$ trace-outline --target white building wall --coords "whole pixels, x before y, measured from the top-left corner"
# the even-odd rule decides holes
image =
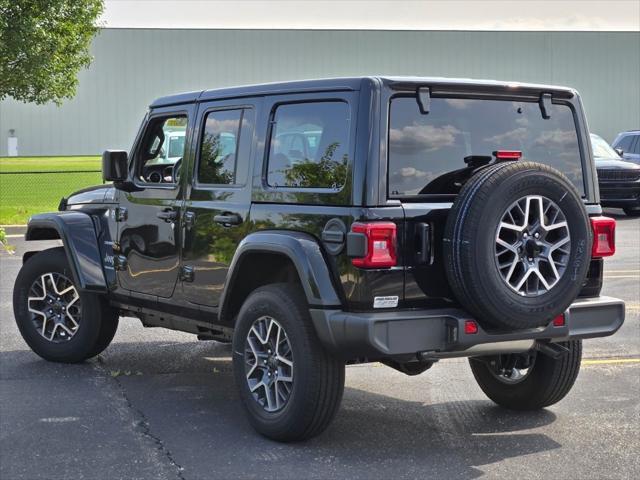
[[[77,96],[58,107],[52,104],[39,106],[7,100],[0,103],[0,156],[7,156],[7,138],[12,128],[18,138],[20,155],[97,155],[107,148],[129,148],[148,105],[154,98],[176,92],[282,80],[370,74],[445,76],[536,82],[573,86],[581,92],[592,131],[611,141],[617,132],[640,127],[640,32],[509,32],[383,31],[224,30],[105,29],[94,39],[92,50],[95,60],[89,69],[81,72]]]

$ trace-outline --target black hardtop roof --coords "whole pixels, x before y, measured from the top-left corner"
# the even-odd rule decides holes
[[[437,77],[389,76],[362,76],[358,77],[330,78],[290,81],[238,86],[174,94],[156,99],[150,106],[151,108],[203,101],[254,96],[273,95],[287,93],[302,93],[312,91],[355,91],[360,89],[363,82],[380,82],[388,86],[419,85],[426,85],[451,86],[475,88],[507,88],[542,91],[558,92],[570,97],[576,93],[573,89],[566,87],[503,81]]]

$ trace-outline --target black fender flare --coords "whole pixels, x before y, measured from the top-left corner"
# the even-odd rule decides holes
[[[102,266],[102,261],[95,228],[92,218],[87,213],[69,211],[61,212],[38,214],[31,217],[28,222],[25,240],[42,240],[61,239],[63,244],[76,285],[82,290],[88,290],[100,292],[107,292],[107,286]]]
[[[289,258],[295,267],[308,302],[311,307],[320,308],[340,308],[342,303],[334,285],[331,272],[323,255],[319,244],[313,236],[302,232],[282,231],[262,231],[249,234],[240,243],[235,253],[231,263],[220,301],[219,320],[225,319],[225,310],[228,308],[230,293],[238,279],[238,268],[244,255],[257,252],[274,253],[280,254]]]

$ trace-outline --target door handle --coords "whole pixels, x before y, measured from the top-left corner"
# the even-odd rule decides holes
[[[157,217],[160,219],[164,220],[166,222],[173,222],[177,219],[178,215],[177,211],[170,209],[166,209],[157,213]]]
[[[231,225],[237,225],[241,223],[243,219],[239,215],[232,213],[226,213],[213,216],[215,222],[226,226]]]

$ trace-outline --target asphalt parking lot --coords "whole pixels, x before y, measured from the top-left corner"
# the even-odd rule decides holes
[[[410,378],[379,364],[348,366],[345,394],[338,417],[322,436],[301,444],[278,444],[256,435],[247,422],[236,395],[231,372],[230,347],[212,342],[198,342],[194,336],[160,329],[144,329],[136,319],[123,319],[113,344],[96,359],[80,365],[61,365],[45,362],[27,348],[14,323],[11,304],[12,287],[26,244],[19,238],[9,238],[16,247],[16,255],[0,254],[0,479],[72,478],[79,479],[150,478],[166,479],[233,478],[475,478],[483,476],[505,478],[637,478],[640,474],[640,229],[640,221],[611,212],[618,221],[616,256],[606,261],[604,294],[619,297],[627,302],[627,322],[614,337],[585,341],[582,371],[573,390],[561,403],[536,413],[513,413],[493,405],[476,386],[465,359],[444,360],[422,375]]]

